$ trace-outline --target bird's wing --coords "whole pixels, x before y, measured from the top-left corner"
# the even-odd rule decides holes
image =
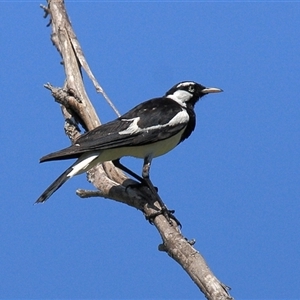
[[[53,160],[57,160],[73,158],[77,158],[83,153],[90,151],[97,151],[106,149],[130,146],[136,146],[149,144],[166,139],[178,133],[187,125],[188,119],[188,115],[184,109],[173,100],[166,98],[156,98],[143,103],[137,106],[117,119],[102,125],[80,136],[74,145],[56,152],[52,153],[41,158],[41,162]]]

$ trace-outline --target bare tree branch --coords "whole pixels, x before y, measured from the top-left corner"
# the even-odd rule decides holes
[[[119,114],[117,110],[107,96],[91,71],[67,15],[63,0],[48,0],[48,6],[41,6],[45,12],[46,18],[49,14],[51,18],[49,23],[52,27],[51,39],[61,56],[66,76],[64,86],[61,88],[54,87],[49,83],[44,86],[50,90],[55,100],[61,105],[63,115],[65,119],[65,130],[72,143],[80,136],[80,130],[78,124],[80,124],[87,130],[91,130],[100,125],[100,121],[91,102],[88,97],[83,84],[81,69],[85,70],[92,81],[97,91],[101,93],[110,104],[118,116]],[[174,221],[172,226],[163,215],[159,215],[152,221],[162,238],[163,244],[159,246],[159,250],[167,252],[169,256],[179,263],[203,293],[207,299],[232,299],[228,292],[228,288],[217,279],[210,270],[201,254],[192,246],[194,242],[188,241],[181,233]],[[88,172],[88,180],[98,189],[95,191],[77,190],[77,195],[83,198],[94,197],[101,197],[117,201],[126,204],[139,210],[146,216],[150,216],[161,209],[154,194],[151,194],[148,188],[142,187],[135,188],[132,184],[134,181],[126,176],[110,162],[106,162],[96,166]]]
[[[120,114],[108,96],[98,82],[92,72],[84,56],[83,52],[79,43],[76,36],[75,35],[71,26],[68,26],[69,37],[75,52],[80,64],[85,71],[95,87],[97,92],[102,94],[105,99],[114,111],[118,117]]]

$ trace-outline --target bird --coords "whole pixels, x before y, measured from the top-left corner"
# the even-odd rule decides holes
[[[58,160],[77,159],[74,163],[61,174],[42,194],[34,203],[43,203],[69,179],[76,175],[84,173],[99,163],[108,161],[112,161],[114,165],[148,186],[153,193],[157,191],[153,186],[150,180],[150,168],[153,158],[166,154],[189,137],[195,128],[196,122],[196,117],[194,107],[200,98],[208,94],[222,92],[221,88],[207,87],[193,81],[183,81],[170,88],[162,97],[154,98],[137,105],[126,113],[114,120],[99,126],[94,129],[83,134],[77,139],[73,145],[42,157],[39,162],[44,162]],[[122,164],[119,159],[126,156],[130,156],[143,159],[142,177],[138,175]],[[160,198],[158,198],[161,206],[165,207]]]

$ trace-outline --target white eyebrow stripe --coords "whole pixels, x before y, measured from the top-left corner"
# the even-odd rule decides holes
[[[186,110],[183,109],[172,118],[168,123],[160,125],[156,125],[144,128],[140,128],[137,124],[140,119],[140,117],[135,118],[131,119],[127,119],[126,121],[133,121],[129,126],[128,128],[124,130],[119,132],[120,135],[124,135],[126,134],[130,135],[136,133],[142,132],[146,132],[152,130],[163,128],[169,126],[175,126],[178,124],[187,123],[189,120],[189,116]]]
[[[183,83],[179,83],[177,86],[177,88],[181,87],[182,86],[194,85],[196,83],[194,82],[181,82]]]

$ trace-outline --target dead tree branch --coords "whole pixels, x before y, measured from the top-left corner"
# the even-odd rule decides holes
[[[45,12],[45,17],[50,16],[50,24],[52,28],[51,40],[61,56],[66,76],[65,82],[62,88],[53,87],[49,82],[45,87],[50,90],[55,100],[60,103],[65,121],[65,130],[72,143],[80,136],[79,124],[83,126],[86,130],[91,130],[100,125],[100,121],[90,100],[89,99],[84,87],[81,70],[84,70],[92,81],[97,91],[101,93],[108,102],[117,115],[119,115],[117,110],[107,96],[91,71],[67,15],[63,0],[48,0],[48,6],[41,6]],[[204,294],[207,299],[233,299],[229,296],[228,288],[217,279],[208,267],[203,257],[181,233],[176,224],[170,225],[163,215],[159,215],[154,219],[153,223],[161,236],[163,244],[159,246],[159,249],[168,253],[168,255],[178,262]],[[135,188],[131,185],[134,181],[127,177],[110,162],[106,162],[101,165],[98,165],[88,172],[88,179],[98,190],[94,191],[77,190],[77,195],[83,198],[92,197],[101,197],[111,199],[131,206],[141,211],[146,216],[150,216],[158,210],[159,205],[155,198],[146,187]]]

